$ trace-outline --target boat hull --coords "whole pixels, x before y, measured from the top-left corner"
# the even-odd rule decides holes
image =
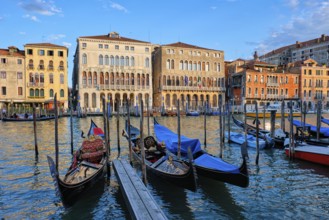
[[[329,149],[328,147],[316,146],[302,146],[300,147],[296,147],[295,149],[294,158],[296,158],[302,160],[327,166],[329,166]],[[285,148],[285,152],[288,157],[289,155],[289,148]]]
[[[254,112],[246,112],[245,116],[246,115],[248,117],[254,117],[254,118],[256,117],[256,113]],[[301,117],[301,113],[299,112],[293,112],[293,117]],[[264,113],[262,112],[258,112],[258,118],[264,118]],[[266,112],[265,114],[265,118],[269,118],[271,117],[271,113],[270,112]],[[281,117],[281,113],[280,112],[276,112],[275,116],[276,118],[280,118]],[[284,117],[289,117],[290,115],[290,113],[284,113]]]

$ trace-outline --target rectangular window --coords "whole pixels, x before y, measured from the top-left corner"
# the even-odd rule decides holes
[[[54,56],[54,51],[52,50],[48,50],[47,53],[48,56]]]
[[[64,52],[62,51],[58,51],[58,55],[59,57],[63,57],[64,56]]]
[[[145,49],[145,52],[149,52],[149,48],[147,46]]]
[[[83,48],[87,47],[87,43],[82,43],[82,47],[85,47]]]
[[[22,87],[18,87],[18,95],[21,96],[23,95],[23,88]]]
[[[6,72],[5,71],[1,71],[0,74],[0,78],[2,79],[6,79]]]
[[[125,46],[125,50],[129,50],[129,46]]]
[[[27,54],[29,55],[33,55],[33,49],[27,49]]]
[[[103,48],[103,44],[100,44],[98,45],[100,50],[101,49]]]
[[[2,87],[1,89],[3,97],[4,96],[6,95],[6,87]]]
[[[17,64],[20,65],[22,64],[22,59],[17,59]]]
[[[134,51],[134,47],[130,47],[130,50],[133,51]]]
[[[39,50],[38,53],[39,56],[44,56],[45,55],[45,51],[43,50]]]
[[[1,58],[1,63],[5,63],[3,64],[7,63],[7,59],[5,58]]]
[[[22,79],[22,72],[17,72],[17,79]]]
[[[115,49],[118,50],[119,50],[119,45],[115,45]]]
[[[104,47],[106,49],[110,48],[109,47],[109,45],[105,44]]]

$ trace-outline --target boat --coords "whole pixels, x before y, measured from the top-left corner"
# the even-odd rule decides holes
[[[234,143],[241,145],[245,142],[245,137],[243,133],[235,132],[231,131],[230,134],[230,141],[232,141]],[[256,148],[257,146],[257,141],[255,136],[248,134],[247,135],[247,146],[252,148]],[[267,145],[265,140],[264,142],[260,137],[258,141],[259,145],[259,149],[265,149]],[[225,137],[228,138],[228,132],[225,132]]]
[[[220,158],[210,154],[205,151],[201,149],[201,144],[199,139],[192,139],[181,135],[181,153],[182,159],[187,160],[189,147],[192,153],[194,165],[198,174],[198,175],[202,176],[219,181],[242,187],[248,187],[249,183],[249,177],[247,165],[245,157],[243,155],[243,161],[240,167],[226,162]],[[158,123],[156,119],[154,119],[154,130],[157,140],[164,143],[168,151],[169,151],[173,154],[177,155],[178,149],[178,135],[166,127]]]
[[[149,136],[144,138],[145,154],[145,163],[147,172],[153,175],[161,178],[175,185],[188,189],[192,191],[196,191],[196,173],[193,165],[191,161],[183,161],[178,159],[172,155],[168,154],[165,147],[161,144],[155,140],[154,136]],[[141,165],[142,161],[142,157],[140,145],[140,130],[132,125],[130,125],[130,135],[128,132],[128,121],[126,120],[125,124],[125,128],[123,132],[123,136],[129,141],[129,135],[132,146],[132,150],[133,156]]]
[[[282,139],[280,135],[283,135],[278,132],[277,134],[278,135],[273,138],[270,136],[270,132],[266,130],[260,129],[259,130],[258,135],[260,140],[264,140],[266,144],[266,147],[264,148],[271,148],[277,145],[280,146],[280,143],[282,147],[283,146],[284,138]],[[247,124],[247,133],[250,135],[256,136],[257,131],[256,127],[251,125]],[[245,130],[245,123],[237,119],[232,115],[232,118],[235,125],[244,130]]]
[[[198,116],[201,114],[197,111],[188,111],[186,114],[186,116]]]
[[[34,121],[33,116],[29,115],[28,117],[20,115],[15,116],[17,117],[11,117],[7,118],[9,117],[2,118],[2,121],[9,122],[27,122],[32,121],[32,122]],[[36,121],[44,121],[51,120],[55,119],[55,116],[47,116],[41,115],[40,117],[36,117]]]
[[[275,110],[276,112],[275,116],[276,118],[280,118],[282,116],[281,112],[281,108],[280,105],[269,105],[269,106],[265,108],[265,115],[264,114],[264,109],[259,109],[258,114],[258,118],[264,118],[264,115],[266,119],[271,117],[271,111]],[[248,110],[245,115],[248,117],[256,117],[256,111],[254,110]],[[292,109],[293,118],[294,117],[300,117],[301,115],[301,111],[297,109]],[[289,108],[284,110],[284,117],[289,117],[290,115],[290,110]]]
[[[296,142],[295,144],[293,157],[298,159],[327,166],[329,166],[329,147],[327,146],[320,146],[308,144],[304,142]],[[285,152],[288,157],[290,155],[289,140],[290,139],[286,139],[285,144]]]
[[[84,139],[80,148],[75,152],[72,163],[64,176],[61,178],[53,160],[50,156],[47,156],[48,161],[51,174],[54,180],[56,188],[60,195],[64,204],[72,205],[79,195],[83,194],[84,191],[92,187],[96,183],[102,179],[106,173],[107,169],[107,154],[105,144],[103,139],[104,133],[101,128],[98,128],[96,124],[91,120],[91,123],[87,138]]]
[[[325,124],[329,125],[329,119],[325,118],[322,116],[321,117],[321,122],[325,123]]]
[[[317,126],[312,125],[307,123],[302,122],[298,120],[293,120],[293,125],[297,127],[297,128],[299,127],[303,127],[304,129],[304,127],[309,130],[310,134],[311,135],[315,137],[316,137],[317,133]],[[319,133],[320,137],[329,137],[329,127],[320,127],[320,129]]]

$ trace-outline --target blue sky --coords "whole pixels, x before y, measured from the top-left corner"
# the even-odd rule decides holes
[[[76,39],[81,36],[103,35],[115,30],[122,36],[158,44],[168,44],[180,41],[186,43],[202,47],[225,51],[225,60],[233,60],[239,58],[250,59],[256,49],[260,55],[271,50],[285,45],[316,38],[323,34],[329,35],[329,0],[180,0],[117,0],[113,1],[105,0],[1,0],[0,15],[0,48],[6,48],[10,46],[16,46],[20,49],[24,49],[24,44],[47,42],[67,46],[69,50],[69,86],[71,86],[71,77],[73,66],[73,57],[76,46]]]

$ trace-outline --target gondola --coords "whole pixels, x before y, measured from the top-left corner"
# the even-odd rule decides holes
[[[107,156],[105,144],[103,140],[104,133],[103,133],[102,129],[98,128],[96,124],[91,120],[91,123],[87,138],[83,141],[82,146],[78,149],[74,155],[72,163],[64,177],[60,177],[58,171],[53,160],[50,156],[47,156],[49,165],[50,171],[55,183],[57,190],[61,197],[64,204],[68,205],[72,205],[78,196],[82,194],[84,190],[88,189],[103,178],[106,173],[107,169]]]
[[[317,126],[306,123],[302,122],[298,120],[293,120],[293,125],[297,127],[298,128],[304,127],[307,128],[311,136],[316,137],[317,135]],[[320,127],[319,134],[320,137],[323,138],[328,138],[329,136],[329,127]],[[321,121],[323,122],[323,118]]]
[[[287,134],[285,133],[279,132],[273,137],[270,136],[270,132],[266,130],[259,129],[258,136],[259,134],[259,139],[264,139],[262,140],[266,141],[266,148],[271,148],[275,146],[281,148],[283,147],[284,139],[285,139]],[[255,126],[254,126],[247,124],[247,133],[251,135],[256,136],[257,131]],[[245,123],[237,119],[232,115],[232,117],[234,124],[238,126],[240,128],[245,129]]]
[[[9,117],[5,118],[7,117],[3,118],[2,117],[2,121],[9,122],[27,122],[31,121],[33,122],[34,120],[32,116],[32,118],[30,117],[27,118],[23,117],[7,118]],[[36,121],[44,121],[51,120],[55,119],[55,116],[41,116],[43,117],[38,117],[37,116]]]
[[[243,161],[240,167],[228,163],[224,161],[220,158],[214,156],[201,149],[201,145],[199,139],[192,139],[181,135],[181,154],[183,158],[187,159],[188,148],[190,148],[193,156],[195,168],[196,168],[198,175],[224,182],[234,185],[242,187],[248,187],[249,183],[249,178],[247,165],[245,157],[243,155]],[[177,154],[178,148],[178,135],[166,127],[161,125],[154,118],[154,129],[157,139],[158,140],[165,143],[166,148],[173,154]]]
[[[155,140],[154,136],[149,136],[144,138],[145,154],[145,162],[147,173],[149,173],[159,177],[175,185],[194,191],[196,190],[196,173],[191,161],[189,162],[185,162],[176,158],[172,155],[167,154],[166,148]],[[132,152],[135,159],[140,163],[142,163],[142,159],[140,145],[140,130],[134,126],[130,125],[130,138],[132,145]],[[123,135],[129,142],[128,123],[126,119],[125,128],[123,132]]]

